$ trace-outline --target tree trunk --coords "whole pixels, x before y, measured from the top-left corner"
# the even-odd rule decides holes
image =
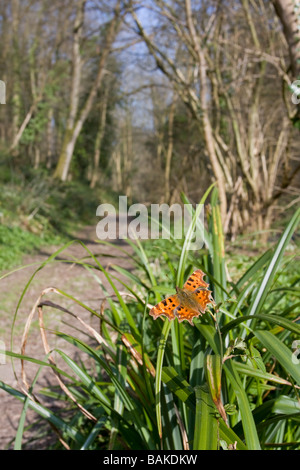
[[[174,119],[176,104],[176,98],[174,95],[171,105],[169,114],[168,131],[168,142],[166,154],[165,171],[165,185],[164,198],[164,202],[169,203],[171,195],[170,190],[171,163],[173,152],[173,145]]]
[[[290,57],[292,74],[294,79],[298,78],[300,74],[300,19],[299,2],[294,0],[272,0],[275,10],[282,24],[283,28],[283,32],[289,47],[289,53]],[[296,10],[297,3],[299,8]]]
[[[122,173],[121,156],[121,152],[119,146],[114,150],[112,158],[114,163],[114,171],[113,176],[114,190],[119,194],[122,190]]]
[[[130,113],[128,113],[125,119],[123,139],[123,143],[124,143],[123,147],[124,151],[123,153],[124,163],[123,167],[124,183],[124,190],[125,194],[128,198],[129,205],[132,201],[132,179],[133,157],[133,146],[132,123],[132,117]]]
[[[289,47],[290,65],[291,68],[292,82],[300,78],[300,18],[299,1],[295,0],[272,0],[276,12],[283,26],[283,32]],[[299,93],[296,97],[297,100],[295,104],[295,111],[292,115],[292,120],[295,122],[300,121],[300,110]]]
[[[19,0],[12,0],[12,55],[13,70],[12,103],[12,109],[13,113],[12,118],[12,143],[16,142],[19,126],[20,121],[21,103],[20,87],[19,76],[19,69],[20,65],[19,58],[19,11],[20,7]],[[17,154],[16,146],[12,144],[10,150],[14,150],[14,154]]]
[[[196,32],[193,20],[190,0],[185,0],[185,3],[187,22],[188,27],[193,46],[198,58],[200,81],[200,99],[203,127],[206,145],[207,150],[219,191],[220,207],[221,218],[223,222],[225,221],[227,212],[227,201],[224,174],[217,157],[215,148],[213,132],[208,108],[209,90],[207,84],[208,77],[207,76],[207,65],[204,52],[200,45],[200,42]]]
[[[46,166],[49,170],[50,169],[52,165],[52,161],[54,150],[54,123],[53,125],[54,111],[52,107],[51,107],[48,112],[47,133],[47,149],[46,162]]]
[[[40,164],[40,148],[37,144],[37,146],[35,146],[35,154],[34,165],[34,169],[38,169]]]
[[[25,117],[20,127],[17,131],[11,146],[10,145],[10,150],[11,152],[16,149],[27,126],[30,121],[33,114],[36,108],[36,104],[38,103],[33,103],[30,108]]]
[[[225,2],[224,9],[216,7],[223,2],[215,2],[210,8],[203,2],[176,2],[176,10],[171,2],[156,0],[155,4],[161,21],[161,29],[156,25],[154,34],[148,34],[133,9],[132,14],[139,35],[144,41],[157,66],[173,85],[174,90],[191,112],[205,141],[205,149],[209,162],[208,179],[215,179],[219,189],[220,206],[224,232],[234,236],[251,226],[251,229],[269,227],[273,211],[268,209],[276,197],[275,190],[278,185],[284,158],[289,148],[289,133],[284,121],[285,113],[280,87],[276,88],[276,95],[272,98],[268,95],[266,84],[275,79],[269,69],[276,68],[280,80],[291,83],[284,66],[284,53],[280,48],[283,42],[281,33],[274,35],[274,30],[268,27],[272,19],[272,8],[268,10],[266,2],[255,2],[248,0],[237,2]],[[286,21],[291,27],[286,34],[299,44],[296,8]],[[291,56],[297,65],[300,51],[292,48]],[[274,3],[297,6],[292,0],[274,0]],[[173,48],[170,40],[169,49],[161,46],[160,40],[165,45],[172,34]],[[286,178],[283,173],[280,192],[284,191]],[[226,21],[226,13],[234,15],[230,25]],[[255,25],[260,14],[265,15],[263,22]],[[263,50],[267,43],[272,54]],[[274,109],[274,113],[269,113],[266,105]],[[241,26],[235,23],[236,18],[241,22]],[[179,47],[178,61],[175,51]],[[240,46],[243,37],[245,44]],[[291,182],[292,173],[287,179]]]
[[[64,181],[67,179],[71,162],[73,155],[76,142],[84,124],[92,108],[98,90],[105,72],[105,67],[111,48],[113,42],[117,33],[119,24],[119,6],[115,10],[114,16],[107,29],[105,40],[102,53],[100,57],[97,74],[94,82],[91,88],[87,98],[77,118],[76,116],[78,105],[78,90],[80,83],[78,77],[74,77],[73,82],[73,93],[72,91],[73,105],[71,101],[70,117],[68,125],[64,136],[62,148],[54,175],[54,177],[58,178]],[[76,62],[74,63],[78,64],[78,57],[79,51],[75,45],[74,53],[76,57]],[[76,66],[73,73],[80,75],[80,67]],[[87,0],[81,0],[81,6],[83,7]]]
[[[75,121],[78,111],[81,76],[82,62],[80,52],[80,48],[84,19],[85,6],[87,0],[79,0],[77,7],[77,11],[73,31],[74,36],[73,39],[73,60],[72,64],[73,66],[69,114],[60,155],[54,176],[59,178],[64,181],[68,178],[67,177],[77,137],[75,137],[74,129],[75,125]]]
[[[99,176],[99,168],[101,149],[102,142],[105,130],[107,112],[107,108],[109,92],[109,85],[106,83],[101,109],[99,127],[97,134],[95,143],[94,156],[94,166],[91,179],[90,186],[92,188],[94,188],[98,180]]]

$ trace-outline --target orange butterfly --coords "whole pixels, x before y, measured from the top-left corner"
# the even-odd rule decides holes
[[[162,315],[166,316],[170,320],[177,318],[179,323],[186,319],[193,327],[193,318],[205,313],[207,305],[210,303],[215,304],[210,291],[206,288],[210,285],[203,280],[204,273],[200,270],[196,270],[188,279],[182,288],[176,287],[176,294],[173,295],[160,302],[150,310],[150,314],[155,319]]]

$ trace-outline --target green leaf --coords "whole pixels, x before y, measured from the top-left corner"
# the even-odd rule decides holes
[[[249,365],[240,363],[239,362],[235,362],[235,366],[240,375],[242,374],[246,375],[250,377],[254,377],[265,381],[269,381],[280,384],[285,385],[291,385],[289,386],[293,385],[285,379],[282,378],[278,376],[253,367]]]
[[[249,358],[253,363],[256,367],[265,372],[266,370],[266,368],[260,353],[251,343],[250,345],[250,356]]]
[[[172,392],[176,394],[181,401],[185,403],[194,408],[195,406],[195,401],[194,390],[188,383],[173,367],[169,366],[170,367],[163,367],[162,372],[162,380],[168,387]]]
[[[158,350],[156,370],[155,385],[155,398],[156,402],[155,406],[156,410],[156,416],[158,432],[160,439],[162,439],[162,431],[161,408],[161,390],[162,382],[163,362],[166,343],[169,332],[171,328],[171,322],[167,321],[164,321]]]
[[[255,421],[258,430],[268,427],[271,422],[274,418],[274,416],[282,420],[286,420],[290,417],[300,417],[300,405],[297,399],[294,399],[288,396],[282,395],[272,400],[268,400],[261,405],[254,409],[253,413],[253,417]],[[241,435],[241,424],[240,422],[235,426],[234,431]]]
[[[63,433],[67,435],[73,440],[80,444],[83,442],[83,437],[76,427],[71,426],[57,416],[50,410],[44,406],[29,399],[27,402],[29,407],[45,419],[54,425],[58,429]],[[23,402],[28,398],[27,396],[5,383],[0,380],[0,388],[1,388],[19,400]]]
[[[254,277],[254,281],[256,278],[257,274],[269,260],[272,255],[272,251],[273,250],[269,249],[258,258],[247,270],[243,275],[237,282],[234,287],[234,290],[238,289],[239,290],[241,289],[243,285],[247,283]]]
[[[195,424],[193,444],[193,450],[216,450],[218,446],[218,437],[217,420],[215,414],[215,409],[210,395],[206,387],[198,386],[195,389],[196,404],[195,417]]]
[[[221,385],[222,367],[221,356],[218,354],[214,355],[207,355],[206,360],[206,376],[208,385],[212,399],[222,418],[227,424],[227,419],[226,414],[221,398]]]
[[[222,348],[220,343],[220,339],[218,333],[215,328],[211,325],[208,325],[198,322],[194,324],[196,327],[207,341],[213,350],[215,354],[220,354],[221,356],[221,350]]]
[[[237,450],[247,450],[247,448],[243,441],[240,438],[232,429],[227,426],[223,420],[219,420],[219,433],[220,439],[224,440],[227,444],[228,445],[232,444],[237,443]]]
[[[255,314],[251,316],[247,315],[243,316],[231,321],[221,328],[221,333],[224,338],[228,333],[231,330],[241,323],[243,323],[252,318],[259,319],[265,322],[269,322],[269,323],[278,325],[290,331],[300,335],[300,325],[285,318],[277,315],[269,314]]]
[[[209,251],[212,255],[213,249],[210,235],[206,229],[202,224],[199,218],[196,221],[196,223],[197,227],[200,232],[203,232],[204,240],[205,245],[208,247]],[[187,195],[182,194],[181,197],[184,204],[186,204],[188,210],[191,216],[193,216],[195,211],[191,205],[191,203],[187,197],[185,196]],[[213,183],[208,189],[201,201],[203,203],[205,202],[208,196],[210,191],[212,190],[216,183]]]
[[[82,382],[92,395],[100,401],[104,405],[110,405],[110,401],[94,381],[91,376],[84,371],[77,363],[61,350],[55,350],[62,358],[75,374],[79,377]]]
[[[196,400],[194,390],[183,377],[179,375],[177,371],[172,367],[163,367],[162,378],[163,381],[173,393],[189,407],[194,414],[196,411]],[[234,444],[234,442],[237,442],[237,449],[242,450],[248,449],[235,432],[227,426],[223,420],[219,420],[218,423],[219,428],[220,438],[224,439],[228,444]]]
[[[218,192],[217,188],[215,188],[212,195],[211,202],[211,216],[209,221],[212,238],[213,252],[212,250],[211,256],[213,264],[213,270],[214,278],[217,282],[214,283],[213,289],[213,293],[214,299],[217,303],[221,302],[225,300],[227,296],[226,291],[227,285],[227,281],[225,269],[224,237],[221,218],[220,208],[218,198]]]
[[[117,354],[116,358],[117,364],[116,362],[117,368],[117,377],[124,388],[126,387],[127,371],[127,351],[124,345],[119,341],[117,345]],[[112,418],[111,427],[111,432],[110,436],[109,449],[113,449],[115,444],[116,437],[119,431],[119,419]],[[116,388],[114,398],[114,410],[120,415],[122,415],[124,411],[124,404],[118,390]]]
[[[236,395],[238,401],[239,409],[247,447],[250,450],[260,450],[260,444],[256,428],[251,409],[249,400],[234,364],[232,361],[226,361],[223,366],[226,374]]]
[[[253,332],[255,335],[263,345],[278,361],[286,371],[287,373],[291,375],[298,385],[300,385],[300,369],[299,365],[293,363],[292,356],[292,351],[279,339],[269,331],[258,330]]]
[[[227,376],[237,397],[241,414],[242,424],[245,432],[247,447],[250,449],[260,449],[260,445],[250,407],[250,404],[247,396],[233,363],[226,361],[223,366]],[[218,342],[219,339],[215,330],[213,327],[206,325],[200,325],[199,323],[198,328],[206,338],[214,351],[217,354],[220,348]]]
[[[81,447],[80,451],[81,450],[88,450],[92,445],[96,438],[98,437],[101,430],[104,426],[107,420],[107,416],[102,416],[97,422],[90,433],[85,441]]]
[[[109,376],[113,384],[118,391],[121,399],[128,410],[133,422],[134,422],[141,436],[145,441],[145,445],[151,448],[155,448],[153,442],[149,432],[141,418],[137,405],[134,399],[128,393],[125,387],[115,374],[114,370],[112,370],[109,366],[100,356],[94,349],[82,341],[69,335],[68,335],[72,340],[73,344],[77,346],[81,349],[89,354],[96,360]],[[76,372],[81,373],[81,371],[79,370]],[[70,358],[67,360],[70,361]],[[105,406],[105,403],[102,404]],[[100,401],[100,395],[99,398]]]
[[[167,450],[167,449],[171,449],[182,450],[183,448],[182,435],[178,423],[178,418],[176,414],[177,410],[176,409],[176,403],[174,399],[174,395],[166,385],[162,382],[162,387],[163,392],[162,401],[162,414],[163,436],[163,448]]]
[[[285,250],[299,222],[300,216],[300,207],[295,213],[290,221],[287,226],[278,242],[273,255],[269,262],[265,273],[260,283],[253,299],[247,313],[251,316],[255,314],[259,314],[263,306],[270,289],[275,276],[276,272]]]
[[[191,222],[186,233],[185,239],[181,253],[178,266],[177,275],[176,286],[182,287],[184,280],[185,270],[191,244],[193,240],[195,229],[200,214],[203,209],[203,204],[202,199],[193,214]]]
[[[218,355],[206,355],[206,375],[208,383],[212,398],[215,404],[220,400],[221,390],[221,375],[222,371],[221,356],[217,354]]]

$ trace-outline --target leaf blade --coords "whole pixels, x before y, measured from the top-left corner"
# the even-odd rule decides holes
[[[300,386],[300,370],[299,366],[293,363],[292,358],[292,353],[282,341],[269,331],[258,330],[253,332],[261,343],[275,356],[278,361],[283,367],[293,378]]]

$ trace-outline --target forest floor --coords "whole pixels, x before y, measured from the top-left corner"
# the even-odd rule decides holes
[[[56,262],[48,264],[37,273],[25,294],[18,311],[14,328],[13,345],[12,351],[19,353],[25,323],[33,307],[43,290],[48,287],[56,287],[73,296],[98,312],[104,295],[98,282],[84,267],[71,263]],[[0,344],[5,345],[6,350],[11,350],[10,338],[13,319],[20,296],[32,274],[40,264],[49,258],[59,247],[47,247],[36,254],[23,256],[22,265],[36,264],[17,271],[1,280],[0,285]],[[22,409],[22,403],[0,388],[0,450],[12,449]],[[59,347],[74,358],[75,351],[70,344],[51,333],[51,329],[56,329],[74,335],[74,320],[65,313],[59,310],[47,307],[44,311],[44,319],[50,348]],[[108,267],[111,262],[128,269],[132,267],[130,258],[116,249],[97,243],[96,238],[95,226],[82,229],[77,236],[98,258],[104,267]],[[26,449],[33,449],[42,450],[47,449],[52,440],[51,432],[47,432],[37,440],[33,439],[37,432],[41,434],[41,430],[36,428],[37,415],[34,411],[28,410],[26,420],[26,430],[23,435],[23,440]],[[0,361],[0,380],[19,390],[22,385],[20,359],[14,359],[14,371],[12,365],[11,358],[6,355],[5,360]],[[41,360],[46,360],[38,323],[36,312],[28,335],[25,354]],[[49,293],[45,298],[60,305],[78,315],[85,321],[95,327],[98,320],[69,299]],[[56,378],[48,367],[44,367],[34,389],[35,393],[44,387],[57,384]],[[59,255],[58,259],[66,259],[67,255],[72,255],[76,258],[86,257],[87,253],[83,246],[78,243],[74,243]],[[30,384],[39,367],[37,364],[26,362],[25,370]],[[56,405],[55,400],[42,396],[42,403],[54,410]],[[100,272],[99,276],[108,292],[113,293],[104,276]],[[86,340],[86,336],[82,331],[82,326],[78,323],[76,333]],[[123,247],[129,254],[130,248],[125,242]]]

